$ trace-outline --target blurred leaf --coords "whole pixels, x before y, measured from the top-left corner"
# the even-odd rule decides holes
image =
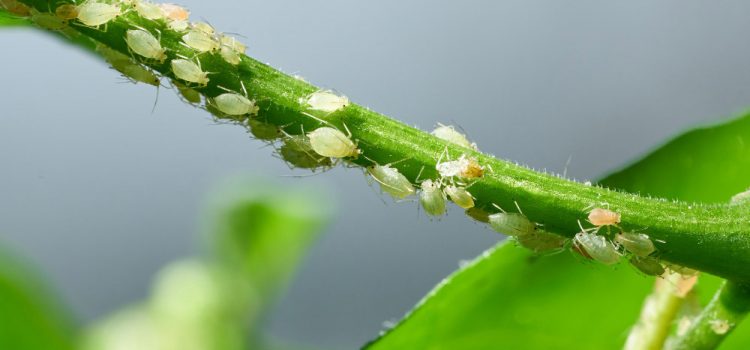
[[[235,182],[220,193],[212,206],[212,212],[209,238],[214,246],[214,254],[207,259],[187,259],[171,263],[160,272],[155,280],[151,296],[148,301],[126,308],[92,327],[85,341],[84,350],[96,350],[138,349],[143,350],[199,349],[233,350],[267,348],[258,326],[258,319],[289,280],[309,246],[319,234],[330,216],[331,208],[323,195],[297,188],[283,189],[277,185],[258,182]]]
[[[374,349],[424,348],[428,349],[483,348],[542,349],[553,348],[598,349],[621,348],[629,329],[638,317],[643,297],[650,291],[653,278],[641,277],[623,264],[615,270],[581,263],[566,253],[532,260],[531,253],[503,244],[476,260],[471,266],[451,275],[433,291],[395,328],[369,346]],[[601,184],[631,192],[637,191],[654,196],[705,202],[727,202],[731,196],[745,189],[750,183],[750,118],[746,116],[720,125],[691,131],[673,140],[636,163],[604,179]],[[722,349],[741,349],[750,344],[750,326],[740,326]],[[701,277],[698,289],[704,302],[708,300],[721,281],[716,277],[705,275]]]
[[[17,257],[12,255],[4,249],[0,249],[0,349],[26,350],[49,349],[73,349],[73,326],[70,320],[57,303],[53,295],[34,269],[26,265]]]
[[[718,125],[696,129],[688,132],[674,139],[634,164],[607,177],[601,181],[603,185],[632,192],[673,199],[701,202],[726,203],[732,195],[742,192],[750,186],[750,115],[746,114],[740,118]]]
[[[4,10],[5,9],[0,8],[0,27],[10,27],[27,26],[31,24],[29,20],[19,17],[13,15]]]

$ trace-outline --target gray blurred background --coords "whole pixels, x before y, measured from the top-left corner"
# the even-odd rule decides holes
[[[92,320],[146,295],[152,274],[167,261],[199,251],[202,214],[209,192],[230,175],[245,174],[273,178],[282,183],[328,186],[340,210],[327,235],[317,244],[267,325],[274,336],[329,348],[355,348],[376,335],[385,321],[398,319],[461,260],[471,258],[503,238],[454,211],[438,222],[419,215],[415,203],[383,202],[358,169],[339,169],[313,177],[289,178],[290,170],[259,142],[250,140],[240,127],[214,124],[205,112],[181,103],[171,91],[162,90],[155,113],[150,113],[156,92],[150,87],[119,83],[118,75],[87,54],[31,30],[5,30],[0,33],[2,84],[0,88],[0,238],[41,266],[82,321]],[[430,129],[437,122],[460,124],[482,150],[541,169],[562,172],[569,158],[568,175],[590,180],[622,165],[687,127],[720,121],[750,106],[750,3],[745,1],[532,1],[470,1],[438,3],[434,1],[204,1],[185,1],[195,17],[207,19],[221,30],[245,35],[249,54],[287,72],[299,74],[316,84],[343,92],[354,101],[421,128]]]

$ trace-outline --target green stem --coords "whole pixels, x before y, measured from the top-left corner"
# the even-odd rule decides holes
[[[330,115],[315,114],[343,130],[347,127],[364,155],[348,161],[363,166],[371,165],[371,161],[384,164],[400,161],[393,166],[415,182],[418,174],[422,170],[421,179],[438,178],[434,167],[444,151],[452,160],[464,154],[475,157],[487,170],[485,176],[470,187],[479,208],[494,212],[493,203],[510,210],[518,203],[525,215],[550,231],[570,237],[579,231],[578,222],[585,222],[587,207],[607,207],[622,214],[622,227],[626,230],[645,231],[655,240],[661,259],[731,279],[750,280],[750,270],[744,267],[750,265],[750,226],[747,221],[750,211],[750,206],[710,205],[683,203],[643,197],[579,183],[540,172],[482,153],[445,142],[419,130],[358,105],[352,104]],[[195,89],[207,97],[214,97],[223,92],[218,85],[241,93],[241,80],[260,107],[259,119],[283,128],[289,134],[298,134],[318,128],[322,123],[306,115],[311,113],[300,100],[319,89],[246,56],[238,66],[232,66],[215,53],[201,54],[180,44],[182,34],[169,30],[163,22],[142,19],[132,10],[100,28],[90,28],[71,22],[72,27],[84,36],[124,53],[129,54],[124,38],[126,30],[139,26],[154,32],[161,31],[161,45],[168,50],[169,59],[162,64],[142,61],[148,66],[169,78],[174,78],[169,62],[179,55],[199,58],[204,71],[211,72],[209,85]],[[20,0],[41,12],[71,1]]]
[[[745,317],[750,310],[750,288],[746,285],[725,281],[708,304],[697,318],[693,320],[691,326],[684,335],[679,336],[675,341],[670,343],[668,348],[674,350],[704,350],[715,349]]]

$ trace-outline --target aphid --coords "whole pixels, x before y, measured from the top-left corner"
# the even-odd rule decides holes
[[[467,179],[475,179],[483,176],[483,167],[479,165],[476,159],[472,157],[468,157],[464,154],[455,161],[437,162],[436,169],[442,177],[452,177],[456,176]]]
[[[590,223],[598,227],[605,226],[613,226],[619,224],[621,219],[621,215],[620,214],[610,210],[601,208],[593,208],[588,215],[588,219]]]
[[[730,203],[733,204],[745,204],[749,202],[750,202],[750,190],[749,190],[742,192],[735,195],[731,198]]]
[[[173,83],[176,87],[182,97],[188,102],[192,104],[200,104],[202,101],[201,94],[197,91],[182,84],[178,83]]]
[[[160,83],[160,78],[152,71],[147,69],[140,65],[128,60],[128,61],[119,60],[111,62],[113,68],[120,72],[127,78],[134,82],[140,82],[159,87]]]
[[[31,15],[31,8],[24,4],[18,2],[14,0],[2,0],[0,3],[8,12],[17,16],[23,17],[27,17]]]
[[[472,143],[467,139],[465,135],[455,130],[454,126],[448,126],[438,123],[439,126],[432,131],[432,135],[436,136],[438,138],[460,146],[476,150],[477,149],[476,144]]]
[[[192,29],[182,36],[182,40],[185,45],[201,53],[206,52],[210,52],[215,51],[219,49],[219,43],[214,39],[212,35],[206,33],[196,29]]]
[[[168,24],[168,28],[174,31],[179,32],[183,32],[187,30],[189,25],[188,21],[184,20],[179,20],[181,21],[170,21]]]
[[[96,27],[107,23],[121,15],[121,7],[116,4],[110,4],[93,1],[88,1],[78,7],[78,15],[77,17],[80,22],[87,26]]]
[[[686,267],[671,263],[665,265],[672,271],[684,277],[688,277],[697,276],[699,272],[699,271]]]
[[[36,25],[41,28],[54,31],[61,30],[67,27],[67,21],[55,15],[49,13],[39,12],[34,10],[31,19],[34,23]]]
[[[166,50],[161,45],[158,39],[150,33],[142,29],[133,29],[131,30],[127,30],[125,40],[129,49],[139,55],[149,59],[155,60],[160,63],[165,61],[167,59]]]
[[[462,187],[458,187],[454,185],[450,185],[445,188],[445,192],[452,202],[464,209],[468,209],[474,207],[474,200],[472,196],[466,189]]]
[[[171,21],[182,21],[186,22],[188,20],[190,12],[186,9],[178,5],[174,4],[167,3],[165,4],[160,4],[158,5],[161,9],[166,17]]]
[[[537,229],[530,233],[517,236],[516,241],[522,246],[538,254],[546,253],[555,251],[559,251],[564,248],[567,241],[567,238],[539,229]]]
[[[615,235],[615,241],[623,246],[627,250],[639,257],[646,257],[656,250],[654,245],[648,235],[640,233],[628,233],[625,232]]]
[[[665,268],[659,263],[658,259],[651,257],[644,257],[634,256],[629,259],[629,261],[631,264],[644,274],[652,276],[660,276],[665,272]]]
[[[276,125],[258,120],[253,119],[249,119],[247,122],[251,134],[258,139],[266,141],[272,141],[280,137],[280,129]]]
[[[306,103],[311,109],[329,113],[337,111],[344,108],[350,103],[346,96],[339,96],[329,90],[321,90],[313,93],[307,98]]]
[[[588,232],[580,232],[575,235],[574,244],[577,244],[579,249],[583,250],[589,256],[595,260],[605,264],[610,265],[618,262],[620,258],[620,255],[612,243],[604,237]]]
[[[341,158],[348,157],[356,157],[360,152],[356,145],[349,137],[338,130],[330,127],[321,127],[308,134],[313,150],[320,155],[327,157]]]
[[[228,63],[233,65],[237,65],[242,62],[241,61],[241,57],[239,53],[225,46],[221,46],[220,51],[219,51],[222,58]]]
[[[730,329],[731,327],[730,323],[726,320],[718,319],[714,319],[716,320],[710,320],[709,323],[711,328],[713,332],[719,335],[723,335],[727,333]]]
[[[426,180],[421,183],[421,190],[419,200],[426,213],[433,216],[440,216],[444,214],[446,210],[446,196],[440,187],[440,184],[432,181],[433,180]]]
[[[512,236],[519,236],[529,234],[533,232],[535,228],[534,223],[529,220],[525,215],[518,213],[513,213],[499,212],[488,216],[490,226],[497,232]]]
[[[239,41],[234,37],[222,34],[220,38],[220,44],[225,47],[226,47],[238,53],[243,53],[247,50],[246,45]]]
[[[291,165],[299,168],[310,169],[316,169],[320,167],[330,167],[334,164],[329,157],[321,157],[315,154],[309,141],[304,135],[294,135],[284,139],[284,144],[280,147],[279,152],[282,158]]]
[[[64,4],[57,7],[55,11],[55,15],[59,18],[65,20],[72,20],[77,18],[79,12],[78,7],[72,4]]]
[[[200,66],[200,65],[185,59],[173,59],[171,63],[172,70],[176,77],[184,81],[197,84],[201,86],[205,86],[209,83],[208,73],[203,71]]]
[[[475,220],[480,222],[487,223],[489,222],[489,218],[490,214],[484,210],[476,207],[468,208],[465,212],[466,215]]]
[[[415,188],[407,178],[396,169],[387,165],[382,166],[377,164],[367,168],[367,172],[379,183],[382,191],[387,193],[397,199],[402,199],[415,193]]]
[[[165,14],[160,6],[150,2],[142,0],[134,1],[134,8],[139,15],[146,19],[153,20],[157,20],[165,18]]]
[[[246,97],[233,92],[227,92],[219,95],[211,99],[212,104],[214,104],[218,110],[227,115],[234,116],[250,114],[255,114],[259,110],[254,101],[250,100]]]
[[[200,31],[208,35],[213,35],[215,34],[215,30],[210,24],[203,22],[194,22],[193,24],[192,22],[192,27],[196,30]]]

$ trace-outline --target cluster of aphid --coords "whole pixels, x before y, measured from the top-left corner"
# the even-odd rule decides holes
[[[133,82],[161,86],[161,76],[144,64],[168,65],[176,79],[170,81],[184,100],[198,106],[205,101],[199,90],[209,85],[209,72],[203,71],[200,59],[202,55],[216,55],[232,66],[240,65],[246,46],[232,37],[217,32],[209,24],[201,22],[189,22],[189,12],[182,7],[172,4],[158,4],[143,0],[87,0],[80,3],[67,3],[43,13],[14,0],[0,0],[0,6],[13,14],[29,17],[37,26],[72,36],[77,34],[69,25],[98,28],[128,13],[136,13],[141,19],[157,23],[180,39],[179,43],[190,50],[192,57],[169,52],[161,43],[161,31],[154,32],[134,24],[125,31],[124,41],[131,55],[127,55],[101,44],[97,45],[97,50],[114,69]],[[383,191],[400,200],[418,193],[421,206],[428,215],[441,216],[445,214],[448,199],[467,211],[467,215],[489,224],[494,230],[514,237],[518,243],[538,253],[561,250],[571,245],[569,240],[544,230],[521,213],[509,213],[498,207],[499,212],[490,214],[475,206],[474,198],[468,189],[485,174],[485,169],[476,158],[466,153],[449,160],[447,150],[438,159],[435,166],[436,178],[420,181],[417,175],[418,190],[410,180],[390,164],[380,165],[373,161],[366,172],[380,184]],[[356,158],[362,153],[348,131],[345,133],[324,118],[349,106],[349,99],[327,90],[317,91],[300,100],[306,115],[325,125],[298,135],[289,135],[281,127],[257,119],[259,108],[249,95],[241,79],[237,91],[217,85],[223,92],[216,96],[206,98],[204,108],[219,117],[241,122],[260,140],[271,142],[281,141],[276,153],[293,167],[308,169],[331,168],[341,159]],[[595,226],[577,233],[572,241],[573,250],[588,258],[607,264],[615,264],[623,255],[629,255],[631,264],[648,275],[661,275],[665,269],[653,255],[655,247],[647,234],[627,232],[610,233],[612,227],[619,228],[620,215],[607,209],[595,208],[589,214],[589,222]],[[440,124],[432,133],[435,137],[475,152],[478,146],[452,127]],[[607,226],[607,234],[599,234],[599,230]]]

